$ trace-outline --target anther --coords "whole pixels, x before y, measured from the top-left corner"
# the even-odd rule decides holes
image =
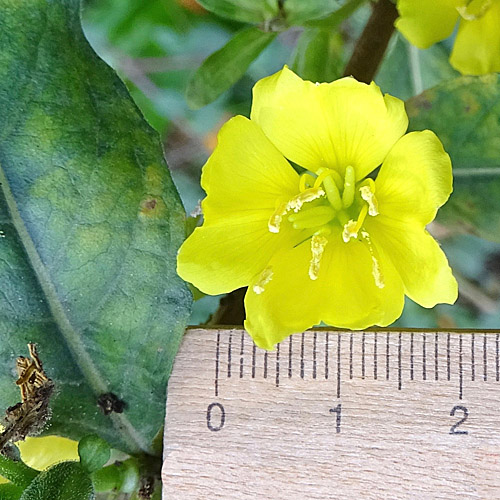
[[[378,208],[378,204],[377,200],[375,196],[375,182],[371,179],[366,179],[365,183],[359,189],[361,197],[368,205],[369,208],[368,213],[371,216],[375,216],[379,214]]]
[[[372,262],[372,275],[374,279],[376,286],[381,289],[385,287],[383,276],[381,271],[379,261],[377,257],[376,252],[372,244],[370,236],[367,231],[362,231],[361,234],[365,240],[367,244],[371,256]]]
[[[273,272],[271,267],[266,267],[261,273],[259,277],[259,279],[253,286],[253,290],[256,294],[260,294],[264,292],[265,291],[265,287],[271,280],[273,276]]]
[[[328,244],[328,240],[324,232],[314,234],[311,240],[311,249],[312,257],[311,259],[308,273],[311,280],[317,280],[319,273],[320,264],[326,245]]]

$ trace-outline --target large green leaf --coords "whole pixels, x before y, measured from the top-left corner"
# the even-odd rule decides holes
[[[78,462],[62,462],[40,473],[25,490],[19,500],[93,500],[95,496],[92,482],[88,474]]]
[[[248,23],[261,23],[272,20],[278,13],[278,0],[198,0],[199,3],[208,10],[222,17]]]
[[[410,130],[432,129],[443,143],[452,160],[454,172],[454,191],[449,201],[438,213],[438,220],[491,240],[500,241],[500,80],[497,74],[478,77],[460,77],[432,88],[407,102],[407,110],[410,117]]]
[[[151,442],[163,421],[166,382],[186,323],[191,299],[188,290],[175,273],[176,252],[184,234],[184,213],[169,174],[157,134],[145,122],[116,74],[93,53],[80,28],[79,0],[0,0],[0,385],[0,403],[4,408],[19,400],[19,392],[14,382],[15,356],[27,354],[26,342],[36,342],[46,371],[56,384],[50,432],[76,438],[95,432],[115,446],[130,452],[151,451]],[[119,411],[106,415],[98,407],[99,396],[112,392],[121,403],[113,406]],[[111,409],[113,397],[104,398],[108,402]]]
[[[283,0],[283,10],[284,10],[287,22],[291,24],[301,24],[312,19],[323,18],[338,9],[338,0]]]
[[[256,27],[251,27],[238,32],[228,43],[208,57],[194,74],[190,81],[186,90],[186,97],[189,104],[192,108],[200,108],[213,101],[242,77],[251,63],[277,35],[277,33],[265,32]]]

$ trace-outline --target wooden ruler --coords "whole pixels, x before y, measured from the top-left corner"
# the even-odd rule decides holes
[[[465,332],[397,331],[339,332],[320,329],[293,336],[280,343],[274,352],[266,352],[256,347],[244,331],[231,329],[191,329],[186,335],[177,357],[169,384],[164,443],[164,499],[318,499],[341,498],[366,499],[500,499],[500,332]]]

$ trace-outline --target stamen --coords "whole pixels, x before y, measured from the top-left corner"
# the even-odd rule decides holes
[[[299,192],[303,192],[314,185],[315,181],[314,177],[308,173],[305,173],[300,176],[299,183]]]
[[[457,6],[456,9],[462,18],[468,21],[472,21],[476,20],[480,18],[486,13],[493,3],[492,0],[472,0],[467,3],[467,5]]]
[[[377,287],[381,289],[385,287],[384,279],[381,271],[379,261],[376,255],[376,252],[372,244],[369,233],[366,231],[362,231],[361,234],[367,243],[368,248],[372,259],[372,274],[374,278],[375,284]]]
[[[314,188],[320,187],[323,182],[325,178],[330,177],[332,174],[332,170],[328,169],[320,169],[318,172],[318,176],[315,180],[314,184]]]
[[[344,188],[342,196],[342,202],[344,207],[347,208],[351,206],[353,202],[355,193],[355,169],[351,166],[347,166],[346,168],[344,182]]]
[[[271,267],[266,267],[261,273],[259,277],[259,279],[253,286],[253,290],[256,294],[260,294],[264,292],[265,291],[265,287],[271,280],[273,276],[273,272]]]
[[[312,257],[310,262],[309,271],[308,273],[311,280],[315,280],[318,278],[321,259],[324,252],[325,248],[328,243],[328,239],[325,237],[324,232],[318,234],[314,234],[311,240],[311,249]]]
[[[368,204],[369,208],[368,214],[371,216],[375,216],[379,214],[378,207],[378,202],[375,196],[375,182],[371,179],[366,179],[366,184],[362,185],[359,189],[361,197],[364,201]]]
[[[300,210],[304,203],[310,202],[325,195],[325,192],[320,188],[309,188],[297,195],[287,202],[279,205],[279,206],[271,216],[268,222],[268,228],[270,232],[275,233],[279,232],[282,220],[286,213],[290,211],[298,212]]]
[[[321,197],[325,195],[325,191],[320,188],[310,188],[290,199],[286,206],[286,212],[291,211],[297,212],[300,210],[304,203],[310,202]]]
[[[326,193],[326,195],[330,203],[335,210],[338,211],[342,209],[342,201],[340,195],[339,190],[334,180],[331,176],[329,176],[324,178],[323,183]]]
[[[351,219],[344,226],[343,234],[342,235],[344,242],[348,243],[351,238],[357,238],[359,230],[360,230],[368,212],[368,205],[364,204],[359,214],[357,222]]]
[[[293,223],[293,228],[298,229],[308,228],[325,225],[335,217],[335,211],[329,206],[322,206],[312,207],[304,210],[296,214],[293,214],[288,217],[288,220]]]
[[[357,233],[356,228],[357,222],[351,219],[344,226],[342,237],[344,242],[347,243],[349,242],[351,238],[356,238],[358,234]]]
[[[281,203],[279,206],[271,216],[268,222],[268,228],[271,233],[278,233],[279,231],[283,216],[287,213],[287,203]]]

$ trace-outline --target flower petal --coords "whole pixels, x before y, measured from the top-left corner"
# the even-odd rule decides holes
[[[227,122],[221,129],[218,135],[218,145],[203,168],[201,184],[208,196],[202,203],[205,224],[209,224],[214,220],[229,217],[237,213],[252,216],[253,211],[270,210],[269,217],[276,208],[276,203],[286,201],[298,193],[299,177],[296,172],[255,123],[242,116],[236,116]]]
[[[357,329],[363,329],[374,325],[386,326],[392,323],[401,315],[404,304],[404,293],[401,279],[391,263],[384,254],[374,248],[370,237],[370,245],[364,240],[353,239],[348,243],[341,242],[331,246],[329,254],[330,259],[329,263],[325,262],[325,273],[331,286],[324,298],[325,304],[321,319],[327,324],[342,328]]]
[[[460,24],[458,32],[450,58],[450,62],[452,66],[463,74],[478,75],[500,71],[500,34],[499,30],[500,16],[500,3],[494,1],[483,16],[471,21],[462,20]]]
[[[390,324],[401,315],[404,302],[403,286],[400,278],[389,261],[379,262],[381,274],[385,283],[383,288],[377,287],[374,271],[372,255],[366,243],[354,240],[346,244],[342,242],[340,233],[331,238],[326,247],[320,263],[317,280],[311,280],[308,273],[312,250],[307,242],[292,249],[277,253],[269,264],[272,271],[272,277],[261,293],[256,294],[251,286],[259,280],[254,280],[245,297],[245,307],[247,315],[245,327],[259,347],[268,349],[291,334],[301,332],[322,321],[330,325],[343,328],[360,329],[377,324],[383,326]]]
[[[375,84],[367,85],[352,78],[344,78],[331,83],[316,84],[303,80],[286,67],[279,72],[258,82],[253,91],[252,120],[258,123],[266,135],[286,157],[311,171],[315,171],[322,167],[333,168],[343,174],[347,165],[355,167],[357,180],[362,178],[379,165],[390,149],[406,130],[408,121],[403,102],[393,97],[383,95]]]
[[[397,221],[381,215],[367,221],[367,229],[373,236],[374,244],[383,249],[399,273],[404,283],[406,295],[421,306],[429,308],[441,303],[453,304],[457,300],[458,288],[457,283],[449,266],[446,256],[432,236],[417,223],[409,223],[405,221]]]
[[[435,43],[446,38],[451,35],[455,26],[459,16],[457,8],[463,4],[463,0],[397,0],[397,6],[400,16],[395,23],[396,28],[414,45],[422,49],[428,48]]]
[[[65,460],[78,460],[78,442],[63,437],[55,436],[35,437],[28,437],[23,441],[18,441],[16,444],[20,451],[23,462],[33,468],[39,470],[43,470],[55,464]]]
[[[293,246],[291,230],[285,224],[278,234],[269,233],[268,222],[280,201],[286,201],[298,193],[299,176],[270,142],[256,124],[239,115],[225,124],[220,132],[218,145],[203,169],[202,186],[208,194],[202,205],[205,221],[184,243],[179,251],[176,269],[182,278],[194,284],[203,292],[214,295],[228,292],[248,284],[252,278],[264,268],[276,249],[284,245]]]
[[[377,199],[380,213],[397,220],[404,219],[412,219],[418,221],[424,226],[433,220],[439,207],[445,203],[452,191],[452,175],[451,162],[440,141],[432,131],[425,131],[408,133],[398,141],[386,158],[375,181],[376,190],[375,195]]]
[[[273,259],[268,263],[272,276],[268,283],[264,285],[263,290],[259,290],[260,275],[256,276],[250,285],[245,297],[245,309],[246,313],[245,328],[259,347],[266,349],[272,349],[275,344],[280,342],[290,334],[302,332],[320,322],[320,314],[324,294],[328,292],[328,287],[324,279],[311,280],[308,273],[311,256],[311,251],[309,242],[304,242],[296,247],[284,249],[276,253]],[[258,293],[254,290],[257,284]]]
[[[249,284],[255,275],[263,270],[276,250],[285,247],[292,247],[294,243],[290,228],[284,227],[276,234],[268,232],[268,224],[269,214],[256,218],[255,214],[250,217],[221,219],[217,224],[205,225],[196,229],[187,239],[180,248],[177,260],[177,271],[180,277],[193,284],[203,292],[212,295],[226,293]]]

